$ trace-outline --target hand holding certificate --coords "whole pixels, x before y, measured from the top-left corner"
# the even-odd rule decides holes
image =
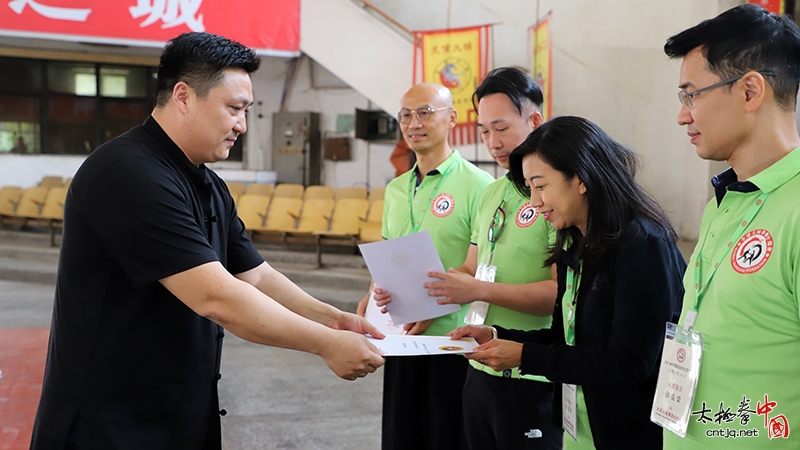
[[[407,335],[397,336],[387,336],[381,340],[368,337],[368,340],[380,350],[383,356],[405,356],[428,355],[458,354],[471,353],[478,344],[473,338],[465,338],[454,340],[447,336],[427,336],[421,335],[411,336]]]
[[[391,292],[392,300],[386,307],[394,326],[438,317],[458,311],[462,307],[456,304],[440,305],[436,301],[439,297],[430,297],[423,285],[429,281],[437,281],[426,274],[430,271],[444,272],[442,264],[428,231],[421,232],[389,240],[359,245],[363,257],[376,285],[387,292]]]

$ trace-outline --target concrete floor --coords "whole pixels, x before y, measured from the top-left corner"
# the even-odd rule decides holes
[[[261,346],[244,341],[228,333],[225,339],[222,361],[222,378],[219,385],[221,406],[229,412],[223,419],[223,448],[227,450],[292,449],[315,450],[371,450],[380,448],[382,370],[354,382],[344,381],[334,375],[320,358],[304,353]],[[28,446],[36,401],[40,392],[47,329],[50,325],[58,249],[48,247],[43,236],[0,231],[0,450],[26,450]],[[345,310],[354,311],[355,303],[367,289],[369,277],[359,259],[341,255],[326,255],[332,266],[321,269],[310,269],[314,254],[272,252],[264,257],[312,294]],[[24,347],[31,357],[25,363],[27,372],[16,374],[8,356],[3,360],[4,348],[19,360],[20,349],[14,347],[13,337],[17,331],[39,337],[36,350]],[[34,397],[25,404],[7,396],[22,395],[13,382],[17,382],[24,376],[28,394]],[[679,246],[687,259],[693,248],[694,242],[681,242]]]
[[[354,382],[344,381],[335,376],[319,357],[298,352],[261,346],[244,341],[228,333],[225,339],[220,386],[220,405],[229,412],[223,419],[223,447],[227,450],[317,449],[322,450],[372,450],[380,447],[382,370]],[[50,324],[54,287],[46,284],[11,281],[0,281],[0,329],[45,328]],[[28,449],[30,428],[16,438],[0,422],[0,450]],[[4,400],[0,389],[0,417],[14,417],[23,411],[3,410],[16,403]],[[4,368],[0,359],[0,388],[14,378],[13,368]],[[27,421],[32,424],[33,414],[26,410]],[[33,363],[44,364],[38,357]]]

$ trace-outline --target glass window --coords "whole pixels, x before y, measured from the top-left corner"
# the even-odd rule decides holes
[[[101,96],[106,97],[129,98],[143,98],[147,97],[149,80],[148,77],[148,68],[144,67],[122,67],[100,66],[100,82]]]
[[[48,88],[50,92],[86,96],[96,96],[97,92],[95,68],[94,64],[84,63],[60,62],[48,62]]]
[[[0,109],[0,153],[33,153],[85,155],[102,143],[113,138],[142,123],[151,111],[155,102],[156,79],[157,67],[129,66],[81,62],[53,61],[6,57],[0,57]],[[241,147],[240,139],[236,144]]]
[[[40,153],[41,149],[40,142],[40,108],[39,97],[31,96],[8,96],[0,95],[0,153]]]
[[[104,141],[109,140],[144,122],[152,109],[152,103],[143,101],[115,100],[105,100],[103,103],[103,114],[104,126],[103,137]]]
[[[8,58],[0,57],[0,84],[0,91],[4,92],[33,94],[41,92],[43,87],[42,70],[43,65],[42,61],[14,58]]]
[[[97,100],[93,98],[66,96],[51,96],[48,100],[48,124],[46,144],[47,148],[44,148],[42,153],[55,154],[89,154],[97,145],[96,106]]]

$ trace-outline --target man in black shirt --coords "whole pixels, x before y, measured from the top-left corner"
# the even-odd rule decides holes
[[[383,336],[362,318],[317,301],[265,263],[248,238],[225,183],[203,164],[225,159],[238,136],[246,131],[246,113],[253,102],[251,75],[261,62],[252,50],[221,37],[205,33],[186,33],[167,43],[159,65],[156,107],[144,123],[93,151],[75,175],[65,203],[65,219],[54,310],[42,395],[34,427],[31,449],[219,449],[221,445],[217,385],[224,328],[252,342],[310,352],[319,355],[337,375],[350,381],[375,371],[385,361],[361,334]]]

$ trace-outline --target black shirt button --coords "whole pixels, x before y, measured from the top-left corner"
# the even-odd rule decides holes
[[[214,380],[217,381],[221,379],[222,377],[223,376],[219,373],[218,373],[214,376]]]
[[[506,378],[511,378],[512,374],[512,371],[509,369],[507,369],[503,371],[503,377]]]
[[[217,222],[218,218],[217,220],[217,215],[216,217],[215,215],[211,217],[211,222]]]
[[[219,412],[220,417],[221,416],[225,416],[227,415],[227,411],[225,409],[221,409]]]

